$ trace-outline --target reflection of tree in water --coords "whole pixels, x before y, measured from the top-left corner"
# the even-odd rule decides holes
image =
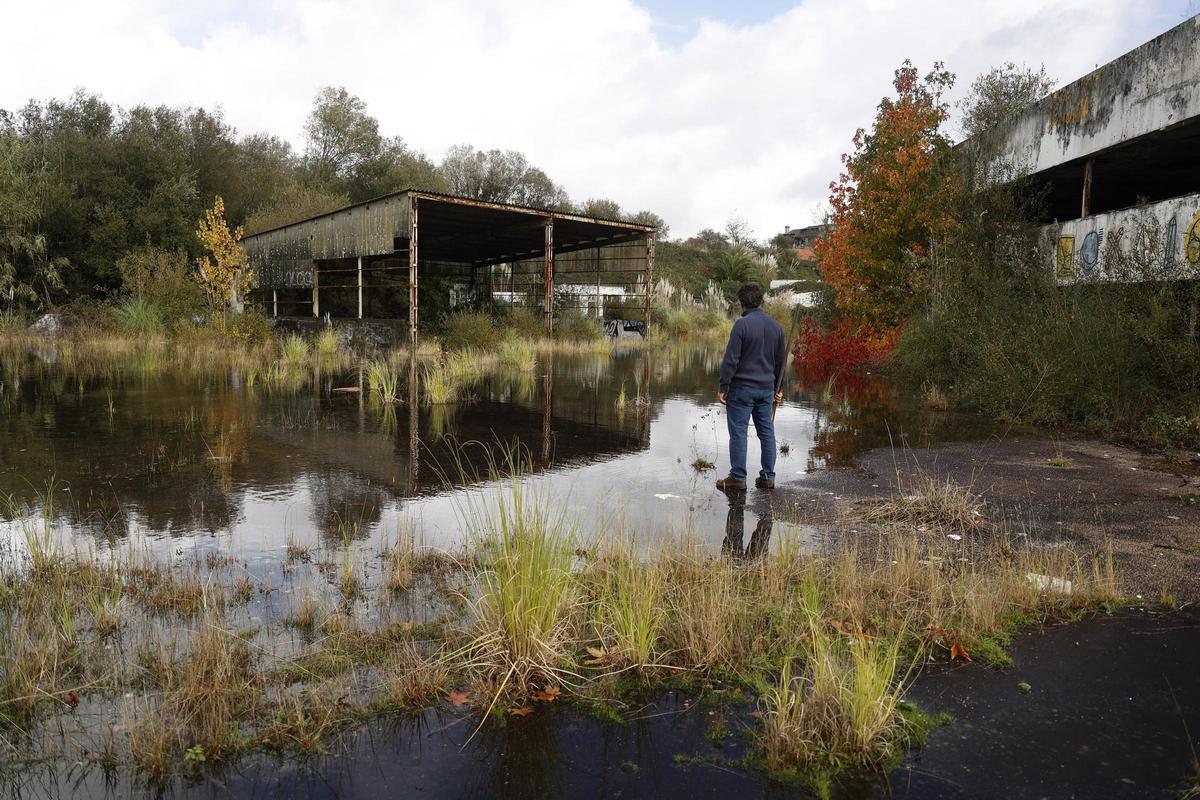
[[[312,521],[325,539],[338,544],[346,539],[364,539],[372,526],[379,522],[388,496],[386,492],[346,471],[332,470],[310,476],[309,484],[312,497]]]
[[[879,376],[859,373],[838,373],[816,383],[811,375],[798,375],[801,390],[818,393],[819,402],[814,403],[818,410],[814,420],[814,443],[808,455],[807,469],[848,467],[853,465],[855,457],[865,451],[889,444],[889,425],[896,425],[896,404],[892,388]]]
[[[236,518],[242,500],[234,489],[233,467],[247,459],[248,430],[254,426],[253,406],[221,377],[168,375],[140,370],[137,364],[16,364],[5,360],[4,375],[21,377],[13,389],[5,388],[6,410],[0,417],[0,492],[30,507],[52,478],[62,489],[53,514],[80,530],[107,536],[124,535],[136,521],[157,531],[227,528]]]

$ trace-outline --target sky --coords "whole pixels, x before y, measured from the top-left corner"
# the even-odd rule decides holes
[[[123,0],[119,3],[0,0],[0,108],[16,109],[30,99],[62,98],[81,87],[125,108],[139,103],[219,107],[238,133],[271,132],[303,149],[303,124],[320,87],[339,84],[363,99],[386,135],[398,135],[437,161],[452,144],[520,150],[577,199],[609,197],[631,212],[648,208],[662,215],[677,238],[740,216],[760,238],[817,221],[856,127],[868,126],[897,66],[908,57],[923,71],[939,60],[959,77],[951,101],[957,100],[976,75],[1006,61],[1045,67],[1062,86],[1199,12],[1198,0],[1030,0],[939,2],[928,0],[722,0],[209,0]]]

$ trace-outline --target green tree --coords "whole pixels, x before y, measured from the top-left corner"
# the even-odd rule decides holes
[[[554,209],[569,208],[570,202],[566,192],[558,186],[541,170],[531,165],[523,154],[512,150],[504,151],[497,150],[481,151],[470,145],[464,144],[451,147],[441,165],[440,169],[449,189],[452,193],[487,201]]]
[[[1055,80],[1048,76],[1044,64],[1036,71],[1026,66],[1019,66],[1010,61],[999,67],[993,67],[972,81],[967,97],[957,104],[962,116],[961,126],[965,136],[970,137],[992,130],[1018,114],[1050,92],[1056,84]]]
[[[365,102],[342,87],[325,87],[318,94],[305,126],[307,145],[304,161],[308,171],[317,182],[328,185],[340,180],[348,181],[354,178],[360,165],[379,156],[383,143],[377,120],[366,112]]]

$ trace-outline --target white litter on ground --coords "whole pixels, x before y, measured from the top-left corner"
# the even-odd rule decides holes
[[[667,493],[662,494],[655,494],[654,497],[661,500],[674,499],[684,499],[680,496],[675,494]]]
[[[1038,590],[1048,590],[1069,595],[1073,590],[1073,586],[1071,581],[1064,579],[1030,572],[1025,576]]]

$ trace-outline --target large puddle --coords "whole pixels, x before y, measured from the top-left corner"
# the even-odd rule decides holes
[[[266,588],[233,616],[252,627],[280,619],[290,595],[321,585],[322,563],[292,566],[288,545],[363,563],[369,581],[379,579],[379,553],[409,529],[422,545],[453,550],[464,543],[464,516],[503,489],[489,472],[517,452],[532,487],[578,524],[581,538],[621,531],[645,541],[686,534],[736,556],[762,552],[785,525],[801,537],[821,535],[765,492],[730,498],[712,486],[728,467],[724,414],[714,397],[720,351],[712,347],[633,350],[598,356],[540,356],[533,371],[492,370],[464,383],[459,403],[431,406],[403,391],[400,404],[372,402],[356,366],[308,366],[271,379],[231,368],[165,368],[152,352],[91,364],[49,346],[41,352],[0,358],[0,523],[6,557],[20,554],[47,517],[51,535],[84,552],[150,551],[167,562],[196,563],[217,552],[234,558]],[[737,764],[754,721],[748,704],[711,708],[671,692],[620,710],[621,725],[565,709],[475,731],[477,717],[442,707],[415,717],[381,717],[358,726],[320,759],[297,762],[260,754],[235,762],[197,785],[179,776],[165,791],[176,796],[382,796],[386,794],[468,797],[629,796],[794,796],[796,788],[774,785]],[[879,447],[915,447],[992,435],[991,427],[975,418],[931,410],[869,376],[835,388],[790,383],[777,418],[778,440],[786,445],[776,469],[788,503],[829,483],[813,479],[823,471],[854,468],[857,454]],[[1005,769],[959,768],[964,744],[979,738],[982,753],[999,747],[984,735],[993,720],[1018,744],[1025,718],[1011,712],[1014,702],[1043,701],[1042,687],[1075,684],[1054,668],[1055,655],[1079,642],[1064,628],[1052,638],[1017,647],[1042,660],[1044,670],[1010,677],[973,667],[957,695],[947,674],[916,693],[932,707],[953,706],[992,696],[994,708],[952,710],[965,719],[931,739],[931,753],[890,774],[892,792],[915,797],[987,796],[1018,761],[1031,767],[1011,796],[1061,796],[1042,778],[1050,766],[1014,749]],[[1156,664],[1178,663],[1169,685],[1186,697],[1179,719],[1194,720],[1195,683],[1187,681],[1196,643],[1194,615],[1181,628],[1172,620],[1096,628],[1100,646],[1097,666],[1121,652],[1133,672],[1150,634],[1164,648]],[[20,796],[128,796],[149,790],[125,772],[114,778],[69,757],[8,774],[6,788]],[[1098,741],[1093,745],[1130,756],[1096,785],[1101,794],[1128,779],[1131,797],[1174,783],[1131,773],[1127,763],[1150,757],[1134,748]],[[57,737],[117,724],[121,709],[105,701],[82,704]],[[1175,699],[1157,692],[1123,710],[1130,718],[1154,705],[1154,730],[1174,723]],[[268,624],[252,641],[282,657],[306,644],[294,632],[278,636]],[[1054,721],[1087,699],[1066,693],[1025,711]],[[886,796],[888,777],[843,789],[846,797]],[[1091,703],[1116,691],[1101,668],[1087,690]],[[1181,765],[1180,746],[1158,754],[1157,770]],[[394,613],[424,621],[435,610],[401,607]],[[1027,701],[1012,688],[1021,679],[1035,687]],[[748,464],[753,472],[759,453],[752,437]]]
[[[649,537],[688,533],[716,546],[751,513],[750,528],[784,516],[757,492],[735,505],[712,485],[728,468],[724,413],[714,397],[720,351],[712,347],[620,352],[598,356],[541,356],[532,372],[495,370],[468,383],[459,402],[442,406],[405,402],[385,407],[366,396],[358,370],[309,368],[281,385],[230,370],[164,370],[150,357],[132,357],[103,366],[75,364],[54,349],[4,362],[0,392],[0,495],[12,498],[4,526],[18,547],[20,523],[45,512],[48,494],[59,533],[103,547],[131,542],[178,554],[217,547],[250,561],[275,560],[286,544],[376,547],[403,526],[412,526],[421,545],[451,548],[462,542],[462,512],[497,488],[488,471],[518,452],[534,486],[581,523],[581,536],[622,530]],[[776,422],[781,449],[778,483],[802,490],[807,477],[820,470],[852,466],[855,455],[870,448],[985,435],[987,428],[975,419],[922,410],[878,381],[831,390],[790,385]],[[752,435],[748,463],[753,474],[760,453]]]

